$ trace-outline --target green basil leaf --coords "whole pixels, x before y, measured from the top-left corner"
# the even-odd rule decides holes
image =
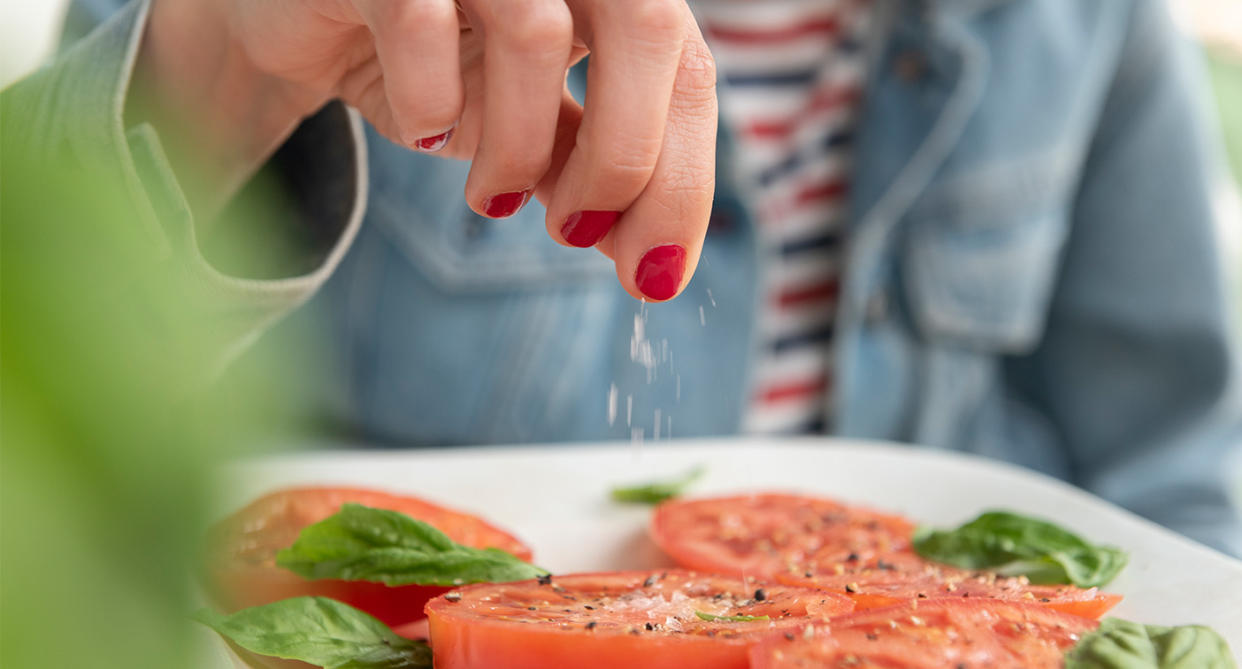
[[[712,621],[741,622],[765,621],[770,619],[769,616],[750,616],[746,615],[726,616],[720,616],[696,610],[695,615],[702,620],[712,622]]]
[[[392,586],[413,584],[451,586],[481,582],[504,582],[530,579],[545,575],[546,571],[525,562],[507,552],[494,548],[478,549],[460,545],[430,525],[400,513],[351,503],[343,505],[337,514],[303,529],[295,543],[277,554],[277,564],[308,579],[331,579],[373,581]]]
[[[1007,576],[1025,575],[1035,584],[1073,584],[1080,587],[1106,586],[1124,567],[1129,559],[1126,553],[1114,547],[1093,545],[1074,534],[1048,522],[1007,512],[991,511],[954,530],[918,529],[914,536],[914,548],[923,558],[968,569],[988,569]]]
[[[427,644],[398,636],[380,621],[361,611],[331,599],[319,597],[295,597],[225,615],[208,610],[199,612],[193,617],[241,648],[259,655],[301,661],[327,669],[431,669],[432,655]]]
[[[680,495],[692,484],[704,475],[706,468],[700,465],[682,476],[675,479],[661,482],[652,482],[640,485],[612,488],[611,493],[612,499],[617,502],[655,505]]]
[[[1238,669],[1226,641],[1210,628],[1199,626],[1166,627],[1140,624],[1113,618],[1103,620],[1098,629],[1085,636],[1066,655],[1065,669]]]

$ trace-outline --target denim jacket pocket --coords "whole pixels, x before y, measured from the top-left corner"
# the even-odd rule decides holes
[[[477,215],[465,204],[463,193],[470,164],[419,154],[393,145],[370,129],[368,140],[371,150],[371,188],[368,218],[432,283],[451,293],[513,291],[615,276],[612,262],[595,251],[561,247],[545,234],[544,208],[533,201],[511,218],[496,221]]]
[[[914,325],[928,338],[950,341],[958,345],[1006,353],[1024,353],[1034,348],[1041,338],[1069,225],[1068,172],[1067,162],[1053,155],[964,172],[930,189],[909,216],[902,271]]]

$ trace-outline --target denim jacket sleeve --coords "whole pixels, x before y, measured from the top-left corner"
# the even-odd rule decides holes
[[[1033,355],[1012,363],[1031,401],[1043,407],[1067,444],[1076,481],[1088,489],[1197,540],[1235,555],[1242,555],[1242,523],[1231,497],[1238,492],[1239,407],[1232,383],[1237,369],[1221,262],[1215,236],[1210,192],[1214,152],[1202,105],[1204,88],[1160,1],[1136,1],[1126,43],[1095,133],[1074,206],[1072,227],[1043,342]]]
[[[132,241],[136,256],[150,259],[164,271],[177,273],[204,295],[202,319],[219,354],[214,365],[224,364],[282,316],[309,298],[338,265],[361,223],[366,190],[366,163],[361,121],[341,105],[331,105],[300,128],[272,162],[295,163],[299,168],[289,170],[284,190],[294,198],[295,217],[310,231],[285,244],[281,254],[305,240],[285,273],[236,271],[237,265],[217,264],[208,239],[202,239],[153,126],[143,123],[127,126],[124,111],[131,73],[146,22],[149,1],[78,0],[71,9],[65,33],[69,43],[52,63],[2,92],[5,147],[37,161],[47,161],[94,180],[109,180],[108,186],[124,194],[133,229],[114,231]],[[227,219],[212,222],[212,231],[230,228]]]

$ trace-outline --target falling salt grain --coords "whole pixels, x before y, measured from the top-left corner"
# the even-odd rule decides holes
[[[654,411],[654,427],[653,440],[659,440],[661,432],[661,410],[657,408]]]
[[[617,414],[617,409],[618,391],[617,387],[614,383],[610,385],[607,398],[607,405],[608,425],[610,426],[614,425]]]
[[[705,327],[706,325],[705,312],[704,308],[701,304],[698,309],[699,313],[701,326]]]
[[[634,317],[634,330],[630,344],[630,357],[632,361],[640,365],[646,370],[647,382],[651,383],[655,380],[658,364],[654,348],[651,342],[647,339],[645,331],[646,316],[645,305]]]

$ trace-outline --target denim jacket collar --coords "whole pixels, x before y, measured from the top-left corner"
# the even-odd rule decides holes
[[[864,113],[856,150],[853,204],[855,226],[841,305],[842,318],[858,317],[864,304],[882,278],[879,260],[897,223],[924,190],[939,167],[950,154],[980,100],[987,76],[988,56],[986,49],[968,30],[964,22],[943,14],[929,21],[904,11],[890,18],[884,46],[872,64],[868,85],[869,95],[885,101],[877,105],[880,111],[893,108],[893,101],[916,96],[922,105],[931,100],[936,109],[920,117],[925,120],[917,127],[898,133],[888,131],[894,126],[870,113]],[[914,81],[899,71],[902,57],[918,58],[922,71]],[[940,0],[945,6],[955,7],[980,6],[989,0]],[[992,4],[1009,0],[991,0]]]

